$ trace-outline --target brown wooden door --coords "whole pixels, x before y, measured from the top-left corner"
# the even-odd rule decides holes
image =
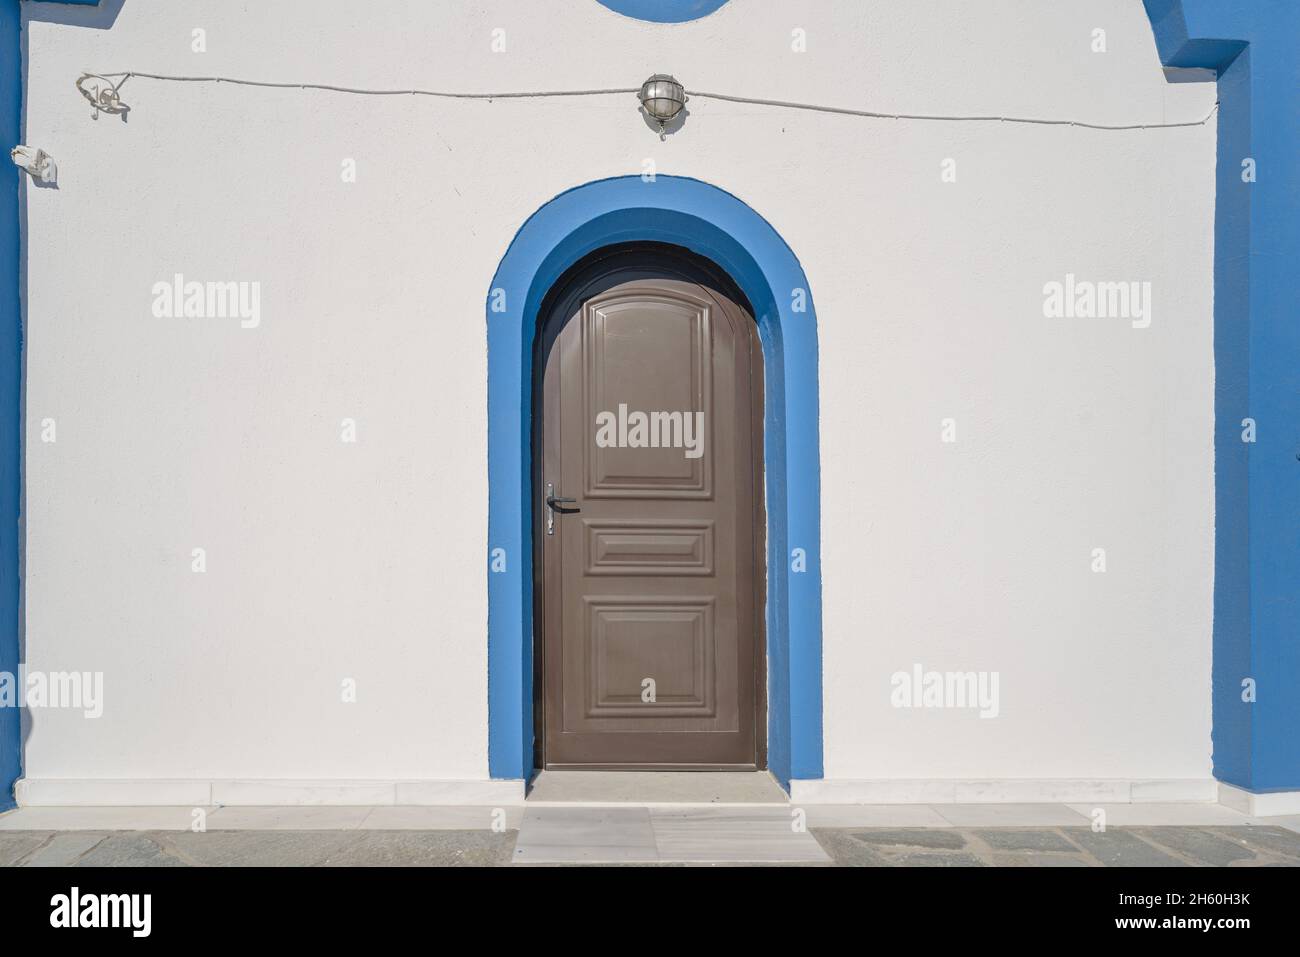
[[[542,759],[546,767],[673,768],[761,767],[758,712],[762,652],[759,517],[756,506],[761,442],[761,355],[753,321],[726,283],[687,261],[655,257],[644,250],[600,258],[563,283],[549,303],[550,320],[543,331],[539,470],[535,470],[541,578]],[[544,505],[547,494],[576,501]]]

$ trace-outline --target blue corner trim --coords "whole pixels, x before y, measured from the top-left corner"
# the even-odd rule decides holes
[[[19,568],[20,554],[19,523],[21,460],[20,435],[22,328],[19,289],[20,259],[19,171],[8,159],[8,151],[20,141],[22,94],[21,51],[21,14],[18,2],[0,2],[0,127],[3,131],[3,166],[0,170],[0,629],[0,672],[17,676],[19,653]],[[0,811],[13,806],[13,787],[21,772],[20,709],[0,705]]]
[[[1300,258],[1300,132],[1300,63],[1295,54],[1295,38],[1300,35],[1300,4],[1281,0],[1144,0],[1161,60],[1166,66],[1216,69],[1219,95],[1214,264],[1215,442],[1216,503],[1213,665],[1213,766],[1218,779],[1257,792],[1300,789],[1300,537],[1300,324],[1296,317],[1294,270]],[[1242,442],[1242,419],[1256,421],[1257,441]],[[1254,679],[1257,699],[1243,702],[1243,681]],[[1243,163],[1253,159],[1256,181],[1243,180]]]
[[[21,11],[18,0],[0,0],[0,136],[4,153],[0,157],[0,671],[16,677],[20,653],[19,637],[22,449],[21,404],[22,318],[20,296],[21,263],[20,170],[7,160],[8,151],[21,141],[23,93]],[[21,709],[0,705],[0,812],[14,806],[13,788],[22,772]],[[94,6],[100,0],[51,0],[58,3]]]
[[[492,778],[530,778],[533,754],[532,653],[532,567],[530,445],[532,348],[541,300],[562,273],[590,251],[636,239],[684,246],[718,264],[737,282],[754,307],[764,351],[766,386],[765,441],[768,530],[768,762],[780,781],[822,777],[822,681],[817,333],[811,290],[796,257],[767,221],[732,194],[697,180],[660,175],[649,183],[634,175],[588,183],[557,196],[530,217],[512,241],[494,277],[487,301],[488,389],[489,550],[505,549],[506,571],[488,571],[489,768]],[[807,572],[792,572],[790,554],[795,547],[806,550]]]
[[[713,13],[724,5],[728,0],[598,0],[604,7],[629,17],[645,21],[661,23],[677,23],[700,19]]]

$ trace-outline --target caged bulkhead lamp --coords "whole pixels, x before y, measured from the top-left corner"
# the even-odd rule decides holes
[[[687,99],[683,85],[670,75],[664,74],[655,74],[644,82],[638,94],[642,109],[646,116],[657,123],[660,131],[660,138],[664,139],[665,125],[677,117],[683,108]]]

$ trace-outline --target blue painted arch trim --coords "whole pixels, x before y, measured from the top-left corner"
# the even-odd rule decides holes
[[[661,23],[678,23],[702,18],[713,13],[724,5],[728,0],[598,0],[601,5],[626,16],[645,21]]]
[[[489,550],[505,549],[506,571],[488,571],[489,768],[492,778],[529,778],[533,759],[531,462],[530,433],[533,341],[542,299],[561,274],[588,253],[611,244],[638,240],[671,243],[699,253],[725,270],[750,299],[759,328],[765,363],[765,474],[768,524],[767,647],[768,669],[768,764],[779,781],[823,776],[819,453],[816,319],[808,282],[794,254],[766,220],[733,195],[696,179],[661,176],[650,182],[631,176],[592,182],[559,195],[532,215],[517,234],[500,264],[488,294]],[[807,571],[793,572],[789,554],[796,547],[807,553]]]

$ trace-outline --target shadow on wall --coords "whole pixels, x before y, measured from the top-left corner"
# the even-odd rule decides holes
[[[61,0],[26,4],[27,19],[97,29],[108,29],[113,26],[125,0]],[[27,39],[24,34],[24,47]]]
[[[657,135],[661,134],[671,136],[682,129],[690,112],[689,108],[683,106],[679,113],[671,120],[666,122],[661,129],[659,122],[641,110],[641,117],[647,128]]]
[[[28,752],[28,746],[34,727],[34,712],[25,702],[26,689],[20,687],[19,692],[23,697],[23,702],[19,708],[20,748],[20,755],[25,756]]]

